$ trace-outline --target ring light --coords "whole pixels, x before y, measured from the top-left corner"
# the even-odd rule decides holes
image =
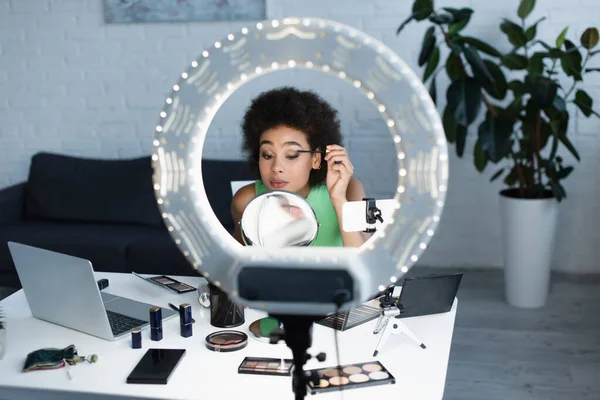
[[[442,213],[448,180],[448,153],[441,120],[427,91],[413,71],[390,49],[378,40],[354,28],[329,20],[313,18],[287,18],[260,22],[232,33],[201,53],[182,74],[165,101],[155,133],[152,158],[154,190],[164,222],[174,241],[192,266],[237,302],[273,313],[323,315],[335,311],[336,307],[329,299],[319,297],[318,283],[328,281],[344,282],[346,293],[341,309],[357,306],[396,281],[418,260],[434,233]],[[240,87],[250,80],[275,71],[295,68],[317,70],[347,82],[368,98],[386,123],[396,149],[398,166],[398,183],[392,217],[360,248],[311,247],[279,249],[241,246],[222,226],[209,204],[203,184],[201,164],[203,146],[208,128],[221,105]],[[294,290],[301,281],[314,289],[310,295]],[[278,292],[263,296],[260,288],[280,284]]]

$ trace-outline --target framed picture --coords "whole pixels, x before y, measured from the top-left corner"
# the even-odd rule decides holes
[[[106,23],[167,22],[215,21],[238,20],[266,20],[266,0],[104,0],[104,19]]]

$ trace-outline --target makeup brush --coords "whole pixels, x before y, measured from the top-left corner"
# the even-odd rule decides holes
[[[327,153],[330,151],[328,150],[306,150],[300,149],[302,150],[295,150],[299,153],[319,153],[324,154],[322,153]]]
[[[298,153],[318,153],[323,154],[328,153],[331,151],[327,149],[325,150],[297,150]],[[342,162],[340,161],[335,161],[334,164],[339,164]]]

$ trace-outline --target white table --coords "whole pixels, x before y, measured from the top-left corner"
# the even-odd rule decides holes
[[[0,399],[33,399],[128,398],[227,400],[242,398],[269,400],[293,399],[291,377],[284,377],[237,374],[237,368],[245,356],[291,358],[291,350],[282,342],[276,345],[261,342],[250,337],[248,346],[243,350],[227,353],[211,352],[204,345],[204,339],[210,333],[220,329],[211,326],[209,311],[198,304],[196,292],[177,295],[128,274],[104,273],[96,272],[97,279],[108,278],[110,283],[107,292],[163,306],[188,302],[193,306],[194,336],[183,339],[179,333],[179,321],[177,317],[164,322],[164,339],[159,342],[150,341],[148,328],[142,331],[142,349],[131,349],[129,337],[113,342],[101,339],[33,318],[22,289],[0,302],[7,319],[8,339],[8,352],[0,363]],[[441,399],[443,395],[457,304],[456,298],[452,309],[449,313],[402,319],[404,323],[428,346],[422,350],[404,335],[391,335],[376,358],[396,377],[396,384],[354,389],[306,396],[323,400],[342,399]],[[372,333],[376,320],[342,332],[314,324],[312,353],[326,352],[327,360],[321,363],[312,358],[305,366],[305,370],[337,365],[334,339],[337,331],[340,364],[370,361],[379,336]],[[126,378],[146,351],[150,348],[186,348],[186,354],[166,385],[126,384]],[[26,355],[30,352],[45,347],[63,348],[73,343],[81,355],[97,354],[100,360],[95,364],[82,363],[70,368],[74,379],[69,380],[65,369],[21,373]],[[251,322],[266,315],[264,312],[246,309],[246,324],[236,328],[249,334],[248,327]],[[199,277],[175,277],[195,287],[203,280]]]

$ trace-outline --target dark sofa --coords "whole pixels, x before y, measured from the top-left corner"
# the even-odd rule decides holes
[[[125,160],[104,160],[80,158],[48,153],[39,153],[33,156],[27,181],[17,185],[0,190],[0,286],[21,287],[7,245],[8,241],[18,242],[83,258],[90,260],[96,271],[183,275],[196,273],[173,242],[162,221],[153,191],[151,161],[149,156]],[[243,161],[203,160],[203,177],[208,199],[216,215],[229,232],[233,232],[233,222],[230,215],[231,193],[230,181],[249,180],[254,178]]]

